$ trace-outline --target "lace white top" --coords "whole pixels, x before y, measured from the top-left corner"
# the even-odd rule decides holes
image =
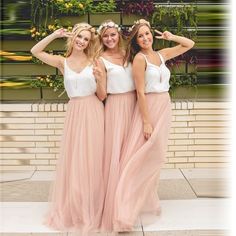
[[[124,67],[120,65],[115,64],[107,60],[102,57],[100,57],[102,60],[105,66],[107,73],[107,93],[114,94],[130,92],[135,90],[134,82],[132,78],[132,67],[130,62],[127,67]]]
[[[64,67],[64,83],[65,89],[67,93],[70,98],[75,97],[81,97],[91,95],[95,93],[96,91],[96,82],[95,78],[93,74],[92,65],[87,65],[80,73],[76,72],[69,68],[65,58]]]
[[[160,66],[158,66],[149,62],[148,61],[146,55],[145,55],[141,53],[144,57],[147,65],[145,73],[145,93],[159,93],[168,91],[170,86],[169,83],[170,75],[170,71],[166,66],[163,58],[161,54],[157,52],[161,60],[161,62]]]

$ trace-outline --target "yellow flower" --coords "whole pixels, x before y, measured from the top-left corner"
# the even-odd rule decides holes
[[[69,4],[67,2],[65,5],[66,8],[69,8]]]
[[[78,5],[82,10],[84,8],[83,4],[79,3]]]
[[[71,7],[74,5],[71,3],[68,4],[70,8]]]
[[[72,27],[70,25],[68,28],[68,31],[71,31],[72,29]]]
[[[29,31],[32,33],[36,31],[36,28],[34,27]]]
[[[45,79],[41,77],[40,80],[43,81]]]
[[[46,36],[46,32],[43,32],[42,35],[43,37]]]
[[[40,32],[38,32],[34,33],[38,36],[40,35]]]
[[[51,87],[54,85],[51,83],[48,85]]]
[[[35,37],[35,34],[32,34],[31,37]]]
[[[48,25],[48,29],[51,30],[53,27],[53,25]]]
[[[47,80],[45,81],[50,82],[50,79],[48,78],[45,79]]]

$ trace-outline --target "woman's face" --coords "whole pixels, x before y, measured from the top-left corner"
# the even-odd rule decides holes
[[[143,27],[142,25],[138,31],[136,40],[137,44],[141,47],[140,48],[144,49],[148,49],[148,48],[152,47],[153,41],[153,36],[151,32],[149,27],[145,25]]]
[[[91,37],[91,32],[87,30],[82,30],[77,36],[75,39],[74,43],[73,48],[80,51],[81,50],[82,50],[86,49],[90,41]]]
[[[118,46],[119,40],[119,34],[116,28],[109,28],[107,29],[106,29],[102,36],[102,42],[107,48],[112,49],[116,48]]]

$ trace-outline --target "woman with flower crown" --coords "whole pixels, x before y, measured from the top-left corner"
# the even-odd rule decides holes
[[[94,51],[95,37],[95,29],[87,23],[80,23],[75,25],[71,33],[62,28],[57,30],[36,44],[31,50],[33,55],[45,63],[58,69],[64,76],[64,83],[66,91],[70,99],[67,108],[62,139],[61,141],[60,154],[57,166],[55,182],[53,186],[50,198],[51,202],[50,207],[45,224],[55,229],[65,231],[79,231],[85,233],[98,230],[100,226],[102,214],[104,198],[104,186],[102,173],[104,140],[104,108],[103,104],[97,97],[95,93],[100,97],[103,93],[99,81],[99,74],[93,70],[92,63],[92,56]],[[44,50],[49,43],[58,38],[67,37],[67,50],[66,57],[48,54]]]
[[[141,220],[142,224],[150,223],[154,216],[160,214],[160,205],[157,190],[159,180],[160,170],[166,158],[167,144],[171,121],[171,104],[168,91],[169,87],[170,72],[164,63],[168,60],[184,53],[189,50],[194,46],[194,42],[187,38],[175,35],[167,31],[163,32],[155,31],[160,35],[155,38],[176,42],[177,46],[162,49],[157,52],[153,50],[153,36],[149,22],[145,20],[141,19],[134,24],[128,42],[128,47],[126,56],[127,60],[132,62],[132,72],[137,94],[137,101],[128,138],[124,146],[122,153],[120,167],[120,178],[116,193],[114,220],[115,230],[120,231],[131,231],[134,226]]]
[[[100,25],[98,32],[101,46],[97,53],[97,68],[103,76],[102,85],[104,89],[104,94],[103,98],[106,98],[105,109],[105,149],[103,170],[105,183],[106,193],[101,227],[102,231],[110,232],[113,231],[113,216],[115,192],[119,179],[119,172],[121,152],[124,144],[126,142],[136,102],[136,96],[135,89],[132,77],[132,73],[131,64],[124,60],[125,52],[123,45],[123,40],[121,35],[119,26],[109,19]]]

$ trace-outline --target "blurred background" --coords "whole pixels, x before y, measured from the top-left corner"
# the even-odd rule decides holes
[[[30,54],[30,49],[36,42],[62,26],[70,29],[76,23],[85,21],[97,27],[104,19],[112,19],[122,26],[124,36],[128,36],[130,26],[139,18],[145,18],[149,20],[154,28],[162,31],[167,30],[177,34],[192,38],[196,43],[194,49],[183,55],[172,60],[167,63],[172,72],[171,87],[171,95],[173,99],[226,99],[230,96],[228,88],[230,84],[229,75],[229,39],[230,35],[229,24],[229,3],[222,0],[202,0],[194,1],[188,0],[182,1],[178,0],[140,1],[124,1],[60,0],[2,0],[1,11],[1,71],[2,75],[1,82],[1,101],[7,101],[63,100],[68,99],[65,93],[61,95],[64,89],[63,80],[57,69],[44,65]],[[64,40],[57,40],[47,48],[50,53],[64,54]],[[155,49],[173,45],[170,43],[159,40],[155,45]]]

